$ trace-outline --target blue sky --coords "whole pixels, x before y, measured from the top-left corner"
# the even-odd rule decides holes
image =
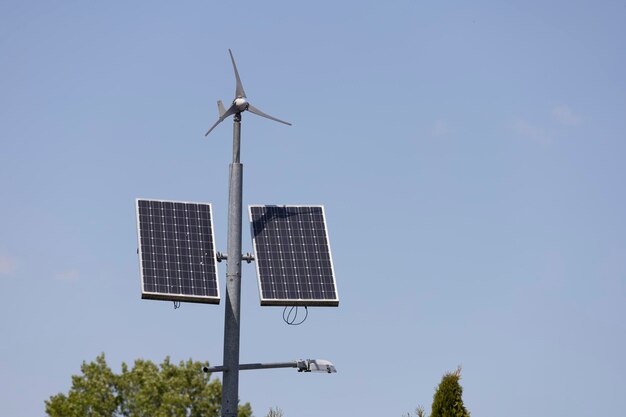
[[[313,308],[305,325],[286,327],[280,308],[260,308],[253,265],[243,267],[241,362],[270,362],[304,358],[328,358],[338,367],[337,375],[302,375],[285,369],[241,373],[240,396],[262,417],[270,406],[280,406],[287,416],[399,416],[422,403],[428,411],[440,376],[462,364],[465,405],[475,416],[620,415],[626,384],[626,197],[624,193],[626,112],[626,7],[623,2],[375,2],[155,2],[3,1],[0,5],[0,331],[0,415],[23,417],[44,414],[44,399],[68,389],[83,360],[90,361],[103,351],[114,370],[137,359],[208,360],[217,366],[222,360],[223,306],[185,304],[175,311],[171,302],[141,301],[134,208],[135,197],[212,202],[218,249],[226,250],[227,173],[231,154],[231,121],[222,124],[206,139],[202,135],[217,118],[216,100],[231,101],[235,84],[227,49],[232,47],[248,97],[260,109],[294,124],[289,127],[247,114],[243,117],[244,204],[325,204],[341,302],[338,308]],[[252,249],[244,226],[244,252]]]

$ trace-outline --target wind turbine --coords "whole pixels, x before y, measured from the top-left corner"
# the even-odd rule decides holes
[[[232,115],[239,115],[246,110],[259,116],[291,126],[291,123],[278,119],[263,112],[248,102],[233,56],[232,52],[229,48],[229,52],[233,66],[236,79],[236,94],[231,106],[226,110],[221,100],[217,102],[219,114],[219,118],[207,132],[206,131],[205,137],[220,123],[228,117]]]
[[[222,397],[222,417],[237,417],[238,401],[238,386],[240,365],[239,361],[240,347],[240,311],[241,285],[242,235],[242,191],[243,165],[240,161],[241,113],[247,110],[255,114],[287,125],[291,124],[262,112],[248,102],[235,62],[231,49],[229,51],[236,79],[236,85],[235,98],[229,108],[225,109],[222,102],[218,101],[219,118],[207,132],[205,137],[220,123],[233,114],[233,159],[230,165],[228,214],[227,265],[225,303],[223,364]]]

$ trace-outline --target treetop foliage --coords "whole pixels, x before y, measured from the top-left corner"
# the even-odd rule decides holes
[[[62,393],[52,396],[45,401],[47,414],[51,417],[218,417],[220,413],[222,388],[220,381],[216,379],[210,380],[210,375],[202,371],[202,366],[208,366],[208,362],[181,361],[178,365],[172,364],[168,356],[159,366],[149,360],[137,359],[131,369],[123,362],[120,374],[115,374],[106,363],[104,354],[100,354],[95,361],[89,363],[83,362],[81,366],[82,375],[72,375],[72,387],[67,395]],[[238,417],[251,417],[252,411],[249,403],[239,407]]]
[[[284,414],[283,413],[282,409],[278,407],[274,407],[269,409],[268,412],[265,417],[283,417]]]
[[[470,415],[463,403],[462,396],[463,390],[459,382],[461,375],[461,366],[454,372],[450,372],[445,374],[434,395],[430,417],[469,417]]]
[[[462,388],[459,382],[461,377],[461,368],[460,366],[453,372],[449,372],[444,375],[434,395],[430,417],[470,417],[470,414],[464,406],[462,398]],[[425,411],[422,406],[418,406],[414,413],[418,417],[425,417]],[[411,417],[410,412],[403,417]]]

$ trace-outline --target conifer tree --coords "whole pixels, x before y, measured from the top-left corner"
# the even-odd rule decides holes
[[[434,395],[430,417],[469,417],[470,415],[463,403],[462,396],[462,388],[459,382],[461,374],[461,366],[454,372],[450,372],[445,374]]]

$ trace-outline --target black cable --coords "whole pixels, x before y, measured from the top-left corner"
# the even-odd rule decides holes
[[[286,316],[285,314],[287,311],[287,307],[285,307],[283,313],[283,319],[286,323],[291,325],[293,322],[291,315],[297,307],[293,306],[289,308],[289,311]],[[296,311],[296,317],[297,315],[297,309]]]
[[[304,318],[299,321],[297,321],[298,316],[299,312],[298,310],[298,306],[292,306],[290,307],[286,306],[283,311],[283,319],[286,324],[295,326],[300,325],[305,322],[308,316],[308,307],[304,306],[305,310],[305,314]],[[287,313],[287,308],[289,310]]]
[[[181,307],[181,302],[179,301],[175,301],[173,302],[174,304],[174,309],[177,309]]]

